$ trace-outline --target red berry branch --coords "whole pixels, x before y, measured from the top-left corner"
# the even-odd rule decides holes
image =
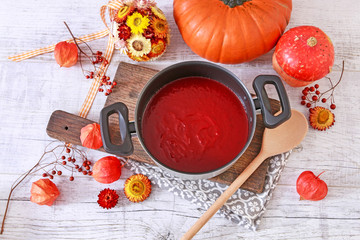
[[[342,69],[340,77],[337,83],[334,85],[330,77],[325,77],[329,80],[331,87],[327,90],[322,93],[319,89],[319,83],[309,87],[305,87],[302,91],[301,101],[300,103],[308,108],[309,108],[310,115],[309,117],[310,125],[315,129],[323,131],[330,127],[334,125],[335,120],[335,116],[331,110],[335,110],[336,108],[334,96],[334,92],[336,87],[338,86],[342,79],[344,71],[344,60],[342,63]],[[321,104],[326,104],[326,103],[330,104],[330,109],[325,108],[321,106],[317,106],[321,100]]]
[[[316,107],[317,103],[322,102],[322,103],[326,103],[330,100],[330,108],[334,110],[336,107],[334,97],[334,91],[335,89],[339,84],[341,82],[344,71],[344,60],[342,63],[342,69],[340,77],[337,83],[334,85],[331,79],[332,78],[326,77],[329,81],[331,86],[330,89],[329,89],[322,93],[319,90],[319,84],[315,84],[314,86],[306,87],[302,90],[303,97],[302,95],[301,97],[301,104],[306,106],[307,108]],[[330,91],[330,93],[326,98],[325,94],[328,94]]]
[[[64,22],[65,25],[72,37],[74,42],[76,45],[80,53],[79,56],[79,62],[83,73],[87,80],[88,79],[92,79],[96,78],[100,84],[100,86],[98,90],[100,92],[104,92],[105,90],[105,95],[107,96],[112,93],[112,90],[115,85],[116,87],[116,82],[112,82],[110,81],[110,77],[105,75],[105,73],[100,66],[106,66],[109,64],[108,60],[104,57],[102,52],[100,51],[94,52],[88,44],[84,41],[80,39],[75,37],[66,22]],[[85,56],[93,66],[94,69],[90,71],[88,70],[84,70],[84,68],[82,64],[82,56]],[[78,43],[78,41],[85,44],[88,49],[91,53],[92,54],[88,54],[83,50],[81,49]]]
[[[84,175],[92,175],[91,166],[91,162],[87,158],[85,152],[82,151],[71,145],[57,141],[53,141],[45,148],[44,152],[38,161],[31,169],[24,173],[12,184],[8,198],[2,223],[0,234],[2,234],[4,230],[4,226],[11,197],[13,192],[18,186],[21,183],[30,175],[42,171],[42,177],[47,177],[52,180],[54,177],[63,175],[63,171],[71,172],[69,179],[70,181],[74,181],[74,174],[75,170],[82,173]]]

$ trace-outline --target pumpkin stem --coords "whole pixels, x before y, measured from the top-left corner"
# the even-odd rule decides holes
[[[307,39],[307,42],[308,46],[313,47],[317,44],[317,39],[315,37],[311,37]]]
[[[229,6],[231,8],[235,8],[233,7],[239,6],[245,3],[245,2],[252,1],[250,0],[221,0],[224,4]]]

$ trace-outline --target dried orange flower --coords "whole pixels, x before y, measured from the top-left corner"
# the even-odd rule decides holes
[[[103,208],[109,209],[114,207],[118,203],[118,199],[119,197],[115,190],[107,188],[101,191],[98,196],[98,204]]]
[[[122,6],[124,7],[121,7],[115,15],[114,17],[114,21],[121,23],[122,22],[126,20],[127,16],[131,14],[134,10],[134,7],[126,5]]]
[[[140,56],[136,56],[132,55],[129,51],[127,53],[128,57],[135,61],[141,62],[145,61],[149,61],[150,59],[150,57],[146,55],[145,55],[138,57]]]
[[[151,7],[151,9],[155,16],[156,16],[163,20],[166,20],[166,18],[163,12],[159,8],[155,7]]]
[[[148,55],[150,58],[154,58],[159,56],[164,53],[166,46],[166,44],[164,40],[162,39],[157,39],[156,41],[155,39],[151,46],[151,50],[149,54]]]
[[[137,174],[128,178],[125,183],[124,191],[127,198],[132,202],[141,202],[143,201],[150,195],[151,191],[151,183],[147,176],[146,176],[142,174]]]
[[[330,110],[323,107],[319,107],[319,106],[310,110],[310,114],[309,118],[310,124],[314,129],[320,130],[322,131],[327,129],[334,125],[335,119],[334,121],[335,116],[334,115]]]
[[[151,20],[151,26],[154,30],[154,32],[155,36],[161,38],[165,38],[168,32],[168,26],[166,20],[163,20],[155,18]]]

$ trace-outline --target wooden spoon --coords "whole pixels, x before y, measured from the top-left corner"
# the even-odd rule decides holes
[[[252,174],[261,164],[266,158],[288,151],[298,145],[304,138],[307,132],[308,128],[307,120],[302,113],[295,110],[292,110],[291,118],[279,126],[273,129],[266,128],[264,131],[261,150],[257,156],[248,166],[234,181],[228,188],[213,204],[182,237],[181,239],[184,240],[192,239],[195,235],[225,203]]]

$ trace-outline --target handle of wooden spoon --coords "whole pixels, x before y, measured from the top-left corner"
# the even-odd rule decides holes
[[[251,175],[261,164],[268,156],[261,150],[257,156],[248,166],[234,181],[227,189],[210,207],[196,222],[182,237],[181,240],[188,240],[193,238],[196,234],[212,217],[226,202],[238,189]]]

